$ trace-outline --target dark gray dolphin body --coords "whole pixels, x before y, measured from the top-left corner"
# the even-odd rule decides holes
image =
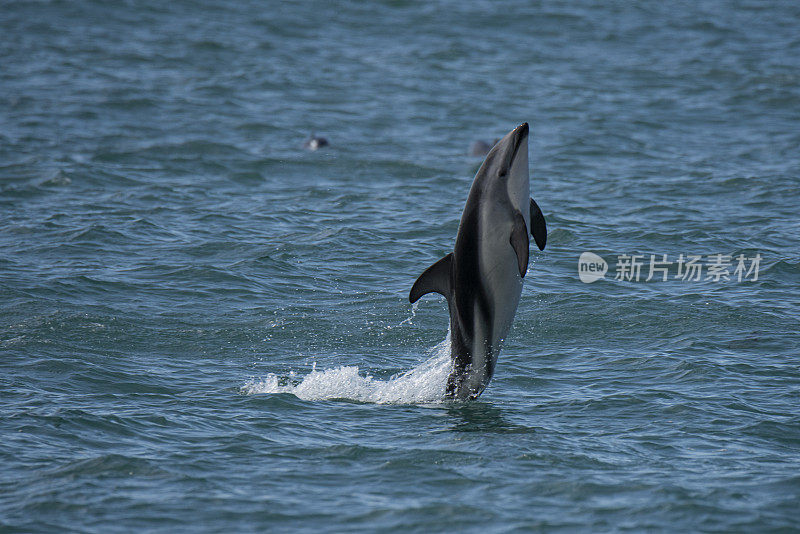
[[[473,182],[460,223],[454,250],[423,272],[411,289],[408,300],[413,303],[426,293],[437,292],[447,297],[450,318],[451,354],[454,364],[447,385],[446,394],[448,398],[463,399],[476,398],[481,394],[493,376],[498,354],[515,316],[528,264],[530,233],[541,251],[545,247],[547,231],[543,214],[530,195],[528,163],[528,124],[524,123],[509,133],[495,145],[486,157]]]

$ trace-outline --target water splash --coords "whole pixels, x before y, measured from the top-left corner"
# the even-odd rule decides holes
[[[260,394],[291,393],[304,400],[345,399],[383,404],[421,404],[441,401],[444,397],[446,381],[452,367],[450,355],[450,341],[449,337],[437,345],[430,352],[430,358],[415,368],[386,380],[375,379],[370,375],[361,375],[357,366],[345,366],[319,371],[315,368],[297,384],[282,384],[282,380],[276,375],[271,373],[262,379],[250,381],[240,388],[243,394]]]
[[[398,327],[404,325],[404,324],[413,325],[412,321],[416,315],[417,308],[418,308],[420,302],[422,302],[418,300],[412,304],[411,312],[411,316],[407,318],[397,325]]]

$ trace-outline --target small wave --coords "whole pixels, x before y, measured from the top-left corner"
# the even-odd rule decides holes
[[[322,371],[314,369],[297,384],[287,383],[272,372],[262,379],[255,379],[248,382],[241,388],[242,393],[250,395],[261,394],[290,393],[304,400],[345,399],[378,404],[421,404],[439,402],[444,398],[446,380],[452,368],[450,353],[450,342],[449,337],[434,347],[430,353],[430,358],[415,368],[386,380],[376,379],[368,374],[361,376],[358,366],[342,366]]]

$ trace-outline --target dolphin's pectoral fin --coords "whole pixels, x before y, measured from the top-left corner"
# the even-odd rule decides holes
[[[408,300],[412,303],[416,302],[421,296],[432,292],[436,292],[441,294],[450,300],[451,288],[451,267],[453,254],[449,253],[424,271],[416,281],[411,289]]]
[[[523,215],[518,210],[514,217],[514,224],[509,241],[515,251],[518,261],[520,276],[524,278],[527,271],[529,256],[529,241],[527,229]]]
[[[544,250],[546,243],[547,235],[547,231],[545,219],[541,210],[534,200],[531,197],[530,202],[530,217],[531,233],[537,246],[540,250]]]

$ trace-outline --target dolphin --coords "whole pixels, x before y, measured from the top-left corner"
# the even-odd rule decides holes
[[[529,261],[529,233],[540,250],[544,250],[547,235],[546,224],[542,211],[530,195],[528,160],[528,123],[523,123],[505,136],[490,150],[474,178],[460,222],[454,250],[425,270],[415,282],[409,294],[409,302],[414,303],[423,295],[433,292],[441,294],[447,299],[450,318],[451,353],[453,368],[448,378],[446,389],[446,398],[461,400],[477,398],[487,386],[493,375],[500,350],[516,313]]]
[[[493,146],[498,143],[501,139],[495,139],[492,144],[490,144],[482,139],[478,139],[471,143],[470,148],[469,155],[474,156],[486,156]]]
[[[330,145],[328,141],[325,137],[318,136],[317,137],[313,131],[312,132],[309,137],[305,140],[303,144],[303,148],[311,151],[315,151],[322,147]]]

